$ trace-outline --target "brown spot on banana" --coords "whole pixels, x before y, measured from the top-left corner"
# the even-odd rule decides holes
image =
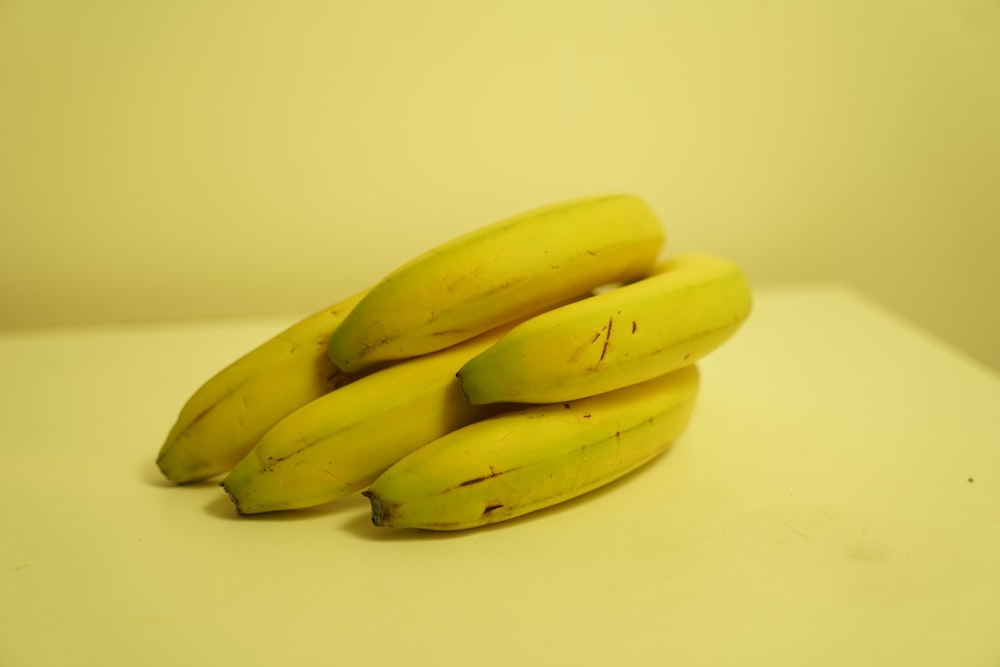
[[[494,470],[491,465],[489,474],[463,481],[457,486],[462,487],[473,485],[484,481],[488,479],[495,478],[508,472],[512,472],[520,469],[520,466],[498,472]]]
[[[603,361],[607,352],[608,347],[613,326],[613,316],[609,318],[607,326],[605,330],[606,331],[605,338],[602,349],[600,357],[597,364],[599,364]]]

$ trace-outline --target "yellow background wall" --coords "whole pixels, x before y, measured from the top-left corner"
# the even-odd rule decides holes
[[[2,0],[0,15],[0,328],[311,311],[360,288],[419,251],[480,224],[562,198],[616,189],[640,193],[662,214],[672,251],[706,249],[736,258],[757,285],[813,280],[846,280],[1000,370],[1000,5],[996,0],[701,0],[694,2],[615,0],[474,2],[454,0],[343,2]]]

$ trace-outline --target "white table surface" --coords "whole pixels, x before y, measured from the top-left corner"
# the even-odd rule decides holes
[[[32,665],[629,665],[1000,666],[1000,378],[845,287],[823,285],[757,290],[755,312],[736,338],[703,363],[703,393],[691,427],[666,456],[618,483],[559,508],[493,527],[455,534],[391,531],[370,526],[367,502],[358,495],[314,511],[239,519],[216,482],[176,488],[161,479],[152,461],[181,403],[209,374],[290,322],[286,319],[81,329],[0,335],[3,463],[0,467],[0,666]]]

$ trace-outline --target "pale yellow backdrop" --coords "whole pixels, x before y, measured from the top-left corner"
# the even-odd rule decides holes
[[[846,280],[1000,370],[1000,2],[993,0],[696,1],[327,2],[67,0],[0,0],[0,328],[285,313],[291,316],[319,308],[371,282],[418,251],[483,223],[544,203],[599,191],[633,191],[646,197],[661,215],[670,236],[669,252],[701,248],[741,261],[756,285],[809,280]]]

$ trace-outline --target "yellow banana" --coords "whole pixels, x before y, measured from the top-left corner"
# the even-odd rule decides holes
[[[280,419],[297,408],[353,379],[331,363],[326,351],[327,337],[364,295],[365,290],[298,322],[249,352],[206,381],[185,403],[158,454],[157,464],[165,477],[178,484],[205,479],[227,471],[253,448],[259,438]]]
[[[411,451],[463,425],[498,412],[498,406],[471,406],[460,392],[454,372],[462,363],[494,342],[508,326],[443,350],[388,366],[309,403],[288,415],[267,432],[245,458],[235,465],[222,482],[241,515],[317,506],[363,488],[385,469]]]
[[[611,195],[578,199],[530,211],[487,225],[432,249],[393,271],[374,287],[329,338],[329,356],[337,366],[350,373],[381,361],[406,358],[439,350],[512,320],[545,310],[608,283],[625,282],[643,277],[653,268],[665,237],[657,218],[644,201],[632,195]]]
[[[552,403],[600,394],[651,378],[695,362],[723,344],[737,331],[751,311],[751,290],[738,265],[710,254],[681,254],[658,265],[652,276],[543,313],[520,323],[494,345],[465,364],[458,373],[463,392],[473,405],[497,402]]]
[[[481,420],[442,437],[404,457],[376,479],[364,494],[371,502],[373,523],[378,526],[450,530],[470,528],[505,520],[562,502],[609,483],[642,465],[666,450],[688,425],[698,392],[699,374],[695,364],[676,371],[608,393],[571,402],[529,406]]]

